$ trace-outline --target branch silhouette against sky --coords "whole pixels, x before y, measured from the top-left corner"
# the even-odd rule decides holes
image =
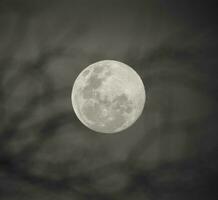
[[[192,3],[188,1],[178,1],[178,6],[170,0],[140,1],[70,1],[1,0],[0,5],[0,168],[0,199],[7,200],[29,199],[38,200],[62,199],[89,200],[124,200],[216,199],[217,194],[216,190],[218,170],[217,153],[217,116],[217,62],[217,32],[215,25],[214,9],[211,3]],[[85,67],[94,62],[105,59],[114,59],[130,65],[138,72],[144,83],[147,96],[144,112],[133,126],[121,133],[113,135],[97,134],[83,126],[77,118],[71,106],[71,92],[74,80]]]

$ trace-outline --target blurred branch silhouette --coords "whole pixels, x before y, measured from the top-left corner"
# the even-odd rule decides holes
[[[75,59],[80,55],[86,55],[85,50],[74,45],[77,40],[85,36],[89,30],[89,25],[78,22],[74,27],[60,31],[60,34],[55,35],[53,30],[55,45],[47,46],[43,39],[35,42],[39,45],[38,54],[33,58],[18,56],[21,46],[25,43],[27,35],[32,35],[28,27],[33,26],[32,18],[26,18],[31,15],[35,16],[40,6],[36,2],[36,9],[30,10],[30,4],[16,1],[0,1],[1,13],[15,13],[14,33],[11,40],[1,53],[0,62],[0,109],[1,113],[0,128],[0,170],[3,175],[14,180],[18,180],[54,192],[71,192],[75,199],[193,199],[212,199],[216,192],[215,186],[218,166],[217,157],[218,150],[216,144],[217,137],[213,137],[214,131],[218,129],[216,124],[217,116],[217,109],[212,113],[195,118],[176,119],[177,111],[176,96],[183,97],[178,90],[170,90],[169,86],[188,88],[193,93],[198,93],[211,99],[216,98],[217,86],[213,78],[216,76],[212,72],[205,70],[208,56],[205,52],[214,50],[214,46],[204,45],[199,51],[198,42],[182,48],[178,48],[168,39],[158,46],[150,50],[148,55],[141,51],[142,57],[136,55],[140,50],[129,47],[127,51],[123,53],[123,59],[138,66],[144,82],[148,84],[148,94],[152,89],[159,88],[162,92],[156,99],[157,106],[151,106],[146,111],[148,116],[157,113],[157,118],[151,119],[151,124],[146,124],[147,117],[143,118],[143,123],[147,125],[142,132],[142,136],[131,148],[128,152],[128,156],[122,161],[109,161],[92,168],[87,164],[89,159],[95,157],[97,161],[108,158],[107,151],[102,149],[92,150],[96,147],[86,149],[82,147],[78,148],[75,143],[83,139],[75,137],[71,147],[72,151],[61,152],[61,158],[57,158],[69,138],[63,142],[59,139],[60,135],[69,132],[76,135],[84,130],[84,134],[89,131],[81,126],[72,111],[67,106],[63,109],[58,109],[56,105],[68,104],[71,87],[69,83],[64,87],[58,88],[53,76],[48,68],[55,59]],[[196,149],[194,156],[189,156],[171,160],[168,155],[173,149],[170,145],[171,138],[176,134],[184,136],[187,150],[187,154]],[[151,167],[148,167],[149,151],[155,143],[158,143],[158,156],[157,163]],[[202,145],[207,138],[213,138],[215,143],[205,152]],[[99,49],[91,55],[87,55],[91,61],[98,55],[105,55]],[[8,190],[3,185],[0,181],[0,190]],[[58,150],[51,145],[51,141],[57,144]],[[213,59],[213,63],[217,64],[217,59],[210,55]],[[5,199],[8,194],[4,191],[0,191],[0,195],[5,193]],[[43,153],[45,147],[50,152]],[[194,40],[193,35],[188,43]],[[182,64],[177,68],[177,63]],[[64,29],[61,25],[59,29]],[[51,155],[51,160],[47,159]]]

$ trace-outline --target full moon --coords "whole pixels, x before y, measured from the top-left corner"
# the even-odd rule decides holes
[[[87,127],[94,131],[102,133],[108,133],[108,134],[120,132],[128,128],[138,119],[142,112],[144,107],[146,97],[144,85],[139,75],[129,66],[120,62],[112,60],[103,60],[90,65],[81,72],[76,79],[73,86],[71,100],[72,98],[72,105],[78,119]]]

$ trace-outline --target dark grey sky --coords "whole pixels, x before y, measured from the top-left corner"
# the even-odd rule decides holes
[[[217,181],[213,179],[217,174],[217,109],[217,42],[217,20],[214,2],[161,0],[129,1],[91,1],[85,0],[75,1],[65,0],[61,1],[13,0],[0,0],[0,7],[0,135],[0,198],[7,200],[30,199],[34,200],[73,199],[143,200],[196,199],[216,199],[215,186]],[[133,126],[119,134],[113,135],[103,135],[95,133],[83,126],[76,117],[71,106],[71,90],[75,79],[82,70],[91,63],[105,59],[113,59],[126,63],[135,69],[142,78],[147,92],[147,100],[143,114]]]

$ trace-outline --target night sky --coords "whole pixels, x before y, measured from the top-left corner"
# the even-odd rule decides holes
[[[212,200],[217,198],[218,172],[218,68],[218,32],[215,1],[161,0],[61,0],[0,0],[0,169],[0,200],[7,200],[172,200]],[[105,59],[123,62],[131,66],[142,78],[146,91],[146,101],[143,113],[133,126],[117,134],[107,135],[94,132],[83,125],[76,116],[71,105],[71,92],[74,81],[83,69],[94,62]]]

